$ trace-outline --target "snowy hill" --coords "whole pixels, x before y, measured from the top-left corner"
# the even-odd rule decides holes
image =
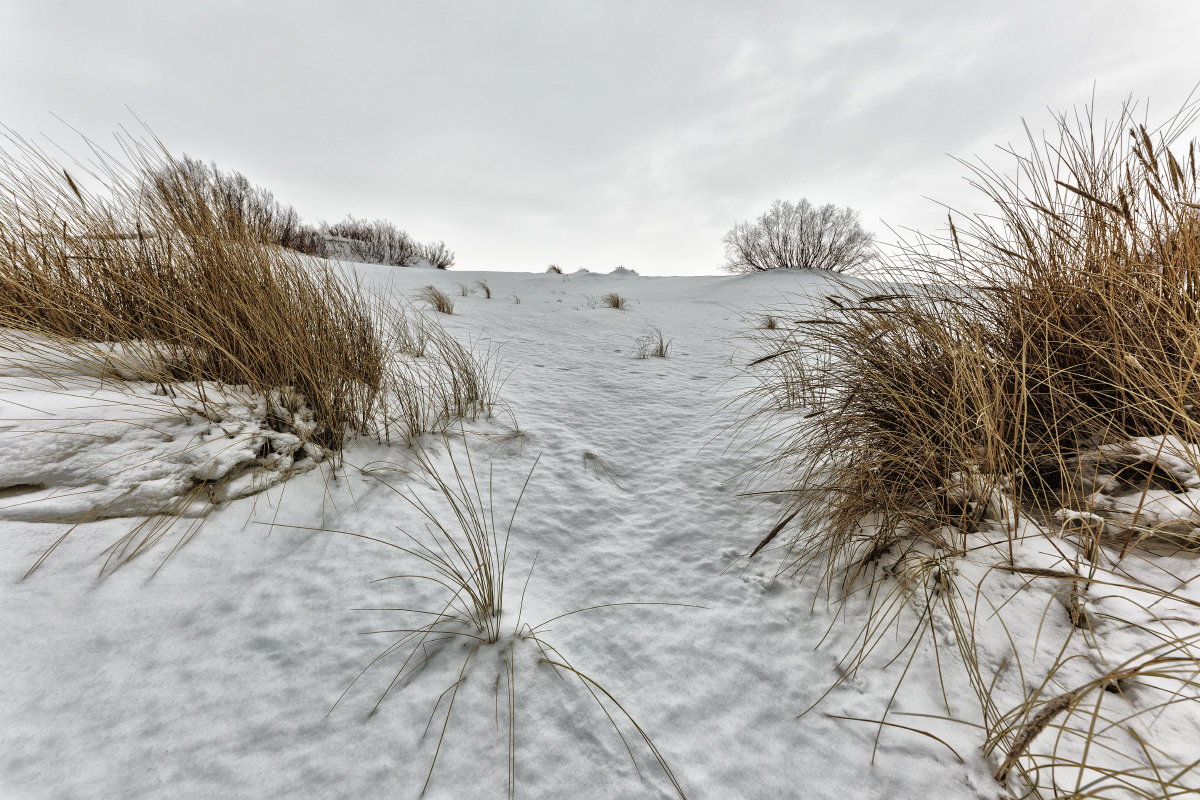
[[[799,718],[840,676],[836,665],[859,629],[835,625],[821,594],[809,584],[774,580],[776,560],[738,561],[761,539],[775,504],[739,497],[740,478],[759,455],[731,435],[745,382],[734,365],[744,359],[744,316],[792,295],[817,297],[832,286],[822,275],[785,273],[730,277],[653,278],[622,275],[440,272],[356,265],[367,284],[410,298],[430,281],[453,296],[455,313],[438,319],[461,340],[497,348],[509,373],[501,394],[511,413],[467,427],[471,464],[502,530],[528,478],[511,530],[507,606],[531,624],[602,604],[637,603],[582,611],[540,628],[540,635],[604,691],[540,662],[537,649],[513,650],[515,794],[529,798],[673,797],[677,793],[629,722],[608,703],[641,772],[593,695],[614,697],[648,734],[689,798],[999,797],[1000,789],[968,726],[937,728],[958,752],[913,732],[831,717],[878,719],[895,687],[897,671],[863,671],[837,688],[816,711]],[[371,581],[412,572],[411,558],[362,536],[401,542],[425,523],[398,491],[430,495],[401,471],[405,449],[360,439],[347,448],[342,468],[319,464],[246,497],[231,495],[165,563],[177,533],[111,575],[97,578],[106,548],[127,532],[150,490],[183,475],[201,479],[202,457],[173,455],[172,443],[194,432],[148,389],[126,396],[110,385],[88,395],[10,370],[0,395],[3,481],[0,593],[0,795],[6,798],[417,797],[425,783],[455,685],[452,714],[425,797],[504,797],[507,777],[506,662],[485,647],[467,663],[453,642],[369,713],[401,665],[387,658],[365,673],[331,712],[343,691],[399,634],[359,635],[401,628],[412,621],[401,612],[363,609],[438,607],[439,586],[420,580]],[[936,713],[944,701],[932,659],[922,656],[911,670],[897,709]],[[669,358],[634,359],[634,339],[655,326],[672,342]],[[21,576],[72,525],[62,519],[90,510],[98,519],[80,524],[32,576]],[[596,301],[611,291],[629,300],[623,312]],[[436,439],[427,450],[443,466],[450,462]],[[465,470],[467,456],[454,444],[454,463]]]

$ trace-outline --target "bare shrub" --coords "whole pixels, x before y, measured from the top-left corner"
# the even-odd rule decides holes
[[[418,245],[408,234],[389,221],[382,219],[370,221],[349,216],[345,220],[331,225],[325,225],[323,230],[332,256],[356,261],[397,266],[408,266],[417,254]]]
[[[454,255],[442,241],[420,244],[390,221],[381,219],[371,221],[350,216],[338,223],[315,226],[304,223],[294,208],[278,202],[270,190],[254,185],[240,172],[221,170],[214,162],[205,163],[185,155],[154,168],[147,176],[147,192],[159,202],[173,203],[173,198],[164,195],[182,190],[204,198],[207,208],[236,227],[244,227],[263,240],[309,255],[397,266],[410,266],[418,259],[423,259],[439,269],[445,269],[454,264]]]
[[[271,191],[253,184],[240,172],[222,170],[213,162],[205,163],[185,155],[181,158],[172,158],[146,172],[146,190],[150,202],[167,207],[178,207],[183,194],[204,198],[204,206],[217,215],[226,219],[229,226],[243,228],[265,241],[311,255],[325,256],[325,238],[313,227],[304,224],[296,210],[277,201]]]
[[[454,265],[455,259],[454,253],[441,241],[416,245],[414,252],[416,257],[423,259],[438,269],[444,270]]]
[[[870,264],[877,259],[873,236],[861,227],[858,211],[829,204],[816,208],[806,198],[797,203],[777,200],[755,223],[739,222],[725,235],[726,259],[725,270],[735,273],[746,273],[776,269],[817,269],[840,272]]]

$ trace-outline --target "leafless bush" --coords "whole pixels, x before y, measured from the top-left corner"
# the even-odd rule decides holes
[[[380,219],[371,221],[350,216],[338,223],[315,226],[303,222],[294,207],[278,202],[271,191],[253,184],[242,173],[222,170],[213,162],[206,163],[186,155],[154,167],[146,176],[146,194],[169,207],[177,204],[170,195],[184,192],[204,197],[206,208],[235,227],[244,227],[261,239],[308,255],[398,266],[410,266],[417,258],[424,259],[439,269],[445,269],[454,263],[454,255],[443,242],[421,244],[388,220]]]
[[[417,244],[405,231],[398,229],[392,222],[382,219],[370,221],[349,216],[345,220],[331,225],[325,225],[323,229],[331,256],[357,261],[398,266],[408,266],[417,254]]]
[[[811,205],[806,198],[797,204],[778,200],[755,223],[745,222],[737,223],[724,237],[727,262],[724,268],[732,273],[746,273],[776,269],[819,269],[837,272],[868,265],[876,259],[873,236],[861,227],[857,211],[828,204],[818,208]]]
[[[204,198],[205,208],[225,220],[227,226],[246,229],[262,240],[311,255],[325,255],[324,239],[316,229],[303,223],[293,206],[281,204],[269,190],[252,184],[246,176],[238,172],[221,170],[214,162],[206,163],[185,155],[180,158],[172,158],[146,172],[146,193],[149,200],[163,208],[182,208],[180,201],[186,195]]]
[[[443,270],[453,266],[455,259],[454,253],[441,241],[416,245],[415,252],[416,257],[423,259],[435,267]]]

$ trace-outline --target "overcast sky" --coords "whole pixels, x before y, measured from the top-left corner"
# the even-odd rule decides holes
[[[946,215],[929,197],[968,209],[979,207],[951,155],[1003,162],[993,145],[1020,139],[1022,117],[1038,130],[1048,124],[1048,111],[1088,102],[1094,86],[1100,113],[1111,116],[1127,95],[1152,99],[1151,117],[1178,108],[1200,77],[1200,3],[1091,0],[992,3],[865,0],[858,2],[599,2],[487,0],[480,2],[93,2],[0,0],[0,122],[27,136],[43,133],[65,143],[72,135],[52,113],[99,141],[132,120],[127,105],[172,148],[243,172],[310,220],[387,217],[421,240],[442,239],[458,254],[458,269],[544,270],[548,263],[606,271],[621,263],[645,274],[712,274],[723,260],[721,237],[735,221],[758,216],[776,197],[859,208],[866,226],[886,238],[886,225],[934,230]]]

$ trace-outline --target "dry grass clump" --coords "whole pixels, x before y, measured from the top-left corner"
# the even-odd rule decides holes
[[[1138,437],[1174,435],[1185,441],[1200,441],[1200,428],[1190,414],[1200,398],[1200,226],[1194,146],[1180,162],[1165,146],[1170,130],[1154,145],[1145,127],[1110,126],[1103,138],[1092,138],[1092,122],[1060,118],[1060,141],[1021,159],[1019,181],[979,168],[977,181],[998,208],[997,219],[978,217],[942,243],[927,241],[905,254],[905,266],[926,269],[949,286],[894,286],[877,292],[845,286],[845,296],[830,298],[823,315],[798,320],[789,335],[764,340],[770,350],[752,365],[764,369],[757,399],[766,412],[804,409],[812,415],[785,432],[776,465],[803,459],[810,464],[792,485],[793,512],[828,506],[834,513],[820,542],[844,554],[867,516],[874,515],[872,540],[863,554],[876,557],[900,537],[934,537],[947,525],[961,529],[991,496],[1002,491],[1023,511],[1044,518],[1059,508],[1079,509],[1095,493],[1096,458],[1121,459],[1110,447]],[[1171,482],[1166,470],[1129,463],[1128,470],[1148,469],[1147,479]]]
[[[423,535],[402,530],[405,539],[400,543],[343,531],[338,532],[380,543],[407,557],[416,567],[378,581],[405,580],[436,584],[445,590],[444,600],[427,609],[404,607],[366,608],[361,611],[394,612],[413,616],[411,625],[372,631],[394,640],[361,670],[334,704],[334,708],[371,669],[396,660],[400,664],[369,712],[374,716],[390,693],[414,680],[427,669],[443,666],[457,678],[442,692],[430,714],[430,725],[447,697],[437,743],[422,791],[428,789],[465,678],[487,666],[472,666],[472,660],[498,666],[494,674],[484,675],[480,685],[493,687],[494,697],[484,704],[487,720],[499,720],[501,683],[503,679],[507,719],[508,797],[515,797],[517,712],[520,696],[518,674],[525,680],[573,679],[591,696],[637,766],[630,738],[641,741],[675,792],[684,798],[683,788],[651,738],[614,696],[593,678],[577,668],[546,639],[549,624],[580,613],[619,606],[648,605],[681,605],[672,603],[607,603],[574,610],[533,625],[523,618],[526,592],[536,559],[526,575],[518,598],[506,585],[512,531],[520,504],[537,464],[536,459],[506,520],[497,518],[491,473],[484,484],[469,453],[456,458],[450,439],[443,439],[444,453],[435,455],[416,445],[403,463],[369,465],[362,470],[398,495],[422,523]],[[383,476],[397,473],[417,479],[428,492],[393,487]],[[506,600],[517,599],[515,614]]]
[[[64,377],[152,383],[189,420],[197,415],[214,422],[249,409],[266,410],[259,427],[299,437],[306,453],[338,459],[349,436],[408,439],[445,429],[459,419],[490,415],[501,380],[490,353],[476,354],[426,316],[365,291],[349,273],[279,246],[262,226],[247,220],[246,207],[210,181],[220,174],[171,157],[161,144],[122,140],[122,159],[94,148],[95,166],[82,174],[100,188],[89,192],[81,179],[26,141],[9,132],[0,151],[0,346],[29,373],[51,382],[60,391],[88,391],[61,382]],[[197,500],[222,501],[222,480],[201,478],[183,493],[145,506],[146,519],[118,542],[108,562],[120,565],[162,539]],[[251,462],[266,470],[279,461],[269,451]],[[193,520],[179,541],[186,541],[200,523]],[[89,513],[83,521],[110,513],[102,507]]]
[[[491,299],[491,291],[490,287],[486,281],[482,280],[475,281],[476,286],[484,293],[485,299]]]
[[[617,293],[613,292],[602,296],[600,300],[601,305],[605,307],[621,310],[625,310],[628,305],[628,300],[622,297]]]
[[[1196,115],[1189,109],[1155,132],[1136,122],[1127,106],[1116,122],[1100,129],[1089,113],[1058,117],[1055,139],[1031,142],[1014,175],[972,166],[974,182],[993,203],[993,212],[951,225],[946,239],[921,238],[898,257],[899,266],[928,275],[934,284],[844,285],[819,314],[787,313],[788,324],[760,337],[765,352],[750,365],[760,382],[750,398],[776,451],[763,473],[790,502],[752,554],[782,541],[784,572],[814,574],[843,600],[869,590],[872,598],[850,671],[862,664],[907,607],[916,609],[916,628],[905,647],[933,641],[933,617],[951,620],[960,662],[980,705],[989,751],[999,754],[998,780],[1018,771],[1035,796],[1064,794],[1064,774],[1078,796],[1175,796],[1195,773],[1151,744],[1149,725],[1163,705],[1193,696],[1200,663],[1194,643],[1168,637],[1163,652],[1142,653],[1147,663],[1114,667],[1092,682],[1065,677],[1073,632],[1092,638],[1088,587],[1103,567],[1120,573],[1122,560],[1138,550],[1138,562],[1153,563],[1149,549],[1197,548],[1194,522],[1141,515],[1148,491],[1182,492],[1195,482],[1200,426],[1194,415],[1200,396],[1200,221],[1195,143],[1172,153],[1171,146]],[[990,566],[1028,579],[1014,594],[1044,590],[1064,600],[1070,631],[1045,684],[1016,709],[1001,710],[991,692],[998,676],[982,674],[977,629],[1008,603],[958,572],[991,559]],[[1115,713],[1103,698],[1143,673],[1166,700],[1134,702]],[[1055,569],[1031,568],[1021,562],[1030,540],[1059,560]],[[1136,512],[1115,514],[1111,494],[1133,493]],[[1136,626],[1150,637],[1165,623],[1152,611]],[[1058,731],[1049,752],[1032,747],[1040,733]],[[1168,590],[1161,593],[1171,603],[1189,602]],[[1120,591],[1142,583],[1129,576]]]
[[[644,336],[634,338],[635,347],[633,355],[636,359],[659,358],[668,358],[672,340],[665,339],[661,329],[653,327]]]
[[[477,348],[461,342],[432,319],[416,312],[405,317],[411,329],[406,335],[421,346],[419,352],[401,345],[394,348],[392,383],[394,387],[389,393],[388,417],[391,429],[411,444],[421,434],[446,432],[459,420],[491,417],[500,402],[499,393],[504,381],[495,351]]]
[[[555,264],[550,264],[545,272],[560,275],[564,274],[564,273],[561,267]]]
[[[1180,763],[1156,743],[1152,725],[1162,716],[1196,703],[1200,693],[1200,635],[1171,638],[1102,670],[1096,677],[1064,688],[1054,673],[1023,702],[998,718],[989,727],[985,752],[1003,757],[993,776],[1004,784],[1011,773],[1019,773],[1037,797],[1047,790],[1054,796],[1087,798],[1114,797],[1168,798],[1191,796],[1200,790],[1200,781],[1195,771],[1196,762]]]
[[[598,479],[611,483],[619,488],[623,488],[618,480],[618,474],[606,460],[597,454],[590,452],[585,452],[582,459],[584,471],[588,472]]]
[[[378,397],[386,378],[386,353],[378,333],[377,309],[351,278],[269,243],[233,209],[216,204],[211,188],[159,147],[125,142],[130,168],[99,152],[95,178],[103,185],[101,194],[85,191],[78,180],[29,143],[9,133],[0,162],[0,328],[35,332],[58,340],[120,343],[130,349],[146,351],[144,361],[157,383],[199,385],[205,382],[243,387],[258,395],[281,389],[303,399],[319,423],[311,438],[326,448],[339,449],[346,433],[370,431]]]
[[[421,289],[417,297],[430,305],[431,309],[439,313],[450,315],[453,314],[454,305],[452,300],[449,295],[432,285],[427,285]]]

